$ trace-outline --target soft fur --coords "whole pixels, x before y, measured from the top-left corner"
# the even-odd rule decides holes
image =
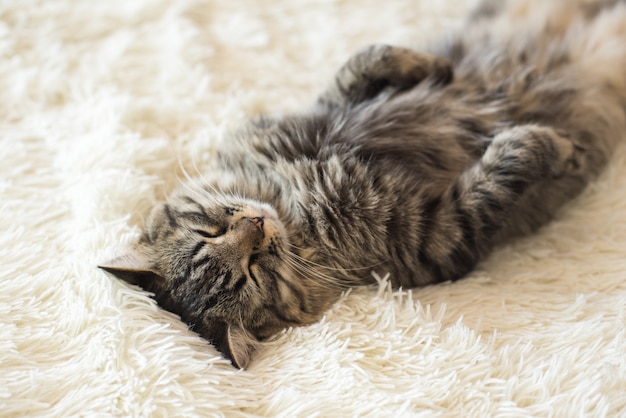
[[[426,52],[387,45],[372,45],[349,57],[313,108],[279,117],[263,116],[247,124],[219,146],[213,163],[190,177],[150,213],[139,243],[127,254],[105,263],[102,268],[152,293],[160,306],[176,314],[241,368],[246,366],[256,345],[281,330],[316,322],[347,288],[375,283],[372,274],[388,274],[393,288],[409,288],[462,278],[497,245],[539,228],[601,171],[626,129],[626,42],[626,4],[610,1],[592,8],[563,1],[528,3],[484,2],[470,17],[463,28]]]
[[[4,4],[2,76],[4,153],[2,196],[4,291],[0,297],[3,314],[2,411],[8,415],[242,415],[369,415],[448,414],[468,416],[503,415],[620,415],[626,406],[623,327],[625,220],[624,148],[618,148],[605,174],[550,225],[532,237],[501,248],[465,280],[402,293],[368,287],[348,294],[317,324],[288,331],[256,353],[249,371],[235,373],[216,351],[136,289],[131,290],[93,268],[96,263],[117,254],[120,243],[135,243],[144,214],[175,187],[179,166],[194,174],[208,164],[213,144],[250,114],[307,106],[348,54],[371,42],[406,44],[432,36],[433,29],[464,13],[457,2],[448,6],[394,2],[382,8],[379,2],[350,2],[301,5],[190,1],[174,3],[107,2],[100,5],[53,2],[46,5]],[[614,67],[589,64],[597,71],[613,71]]]

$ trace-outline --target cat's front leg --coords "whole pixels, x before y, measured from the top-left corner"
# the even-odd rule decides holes
[[[454,280],[464,276],[492,248],[496,234],[510,222],[515,222],[512,213],[520,213],[520,204],[524,204],[523,196],[532,188],[546,182],[554,181],[564,176],[576,175],[584,170],[584,151],[572,138],[551,128],[533,125],[525,125],[512,128],[498,134],[488,147],[480,160],[462,174],[436,202],[430,205],[431,214],[427,214],[432,226],[425,226],[430,233],[424,239],[419,255],[422,268],[427,274],[425,278],[431,281]],[[553,197],[548,195],[544,199]]]
[[[386,88],[391,87],[398,90],[404,90],[416,85],[428,77],[432,77],[435,82],[446,84],[452,80],[453,72],[450,62],[444,58],[404,48],[385,45],[372,45],[352,56],[338,71],[331,85],[320,97],[318,101],[322,106],[332,107],[354,104],[373,98]]]

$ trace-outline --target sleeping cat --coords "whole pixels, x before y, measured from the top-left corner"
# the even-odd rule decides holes
[[[599,173],[626,129],[626,2],[605,1],[575,5],[572,1],[487,1],[478,7],[460,33],[422,52],[393,46],[373,45],[351,57],[313,107],[299,114],[255,119],[238,131],[220,149],[213,165],[202,177],[179,186],[167,201],[152,210],[140,240],[130,252],[100,267],[152,293],[160,306],[177,314],[240,368],[247,366],[254,346],[282,329],[316,322],[347,288],[374,283],[372,272],[389,273],[392,286],[406,288],[462,278],[497,244],[537,229]]]

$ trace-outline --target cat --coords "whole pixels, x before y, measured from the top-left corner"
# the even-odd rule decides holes
[[[564,203],[572,199],[602,170],[626,129],[626,1],[581,2],[545,1],[486,1],[478,6],[458,33],[422,51],[387,45],[371,45],[348,59],[328,88],[307,111],[280,117],[263,116],[252,120],[221,146],[213,164],[201,177],[181,184],[166,201],[152,210],[137,246],[100,268],[150,292],[161,307],[175,313],[240,368],[245,368],[259,342],[286,328],[317,322],[347,288],[375,283],[371,271],[389,275],[393,287],[409,288],[462,278],[498,244],[533,231],[550,220]]]

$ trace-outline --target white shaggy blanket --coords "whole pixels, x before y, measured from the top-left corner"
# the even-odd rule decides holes
[[[19,416],[415,416],[626,416],[626,146],[618,151],[606,173],[541,233],[499,250],[464,281],[405,292],[392,292],[383,284],[350,292],[316,325],[286,331],[256,354],[248,371],[238,371],[173,316],[159,309],[145,293],[120,282],[94,267],[134,243],[150,206],[171,191],[184,169],[192,172],[210,157],[215,142],[252,114],[293,110],[310,104],[348,54],[372,42],[415,45],[458,23],[472,0],[271,0],[163,0],[49,1],[13,0],[0,3],[0,416]]]

